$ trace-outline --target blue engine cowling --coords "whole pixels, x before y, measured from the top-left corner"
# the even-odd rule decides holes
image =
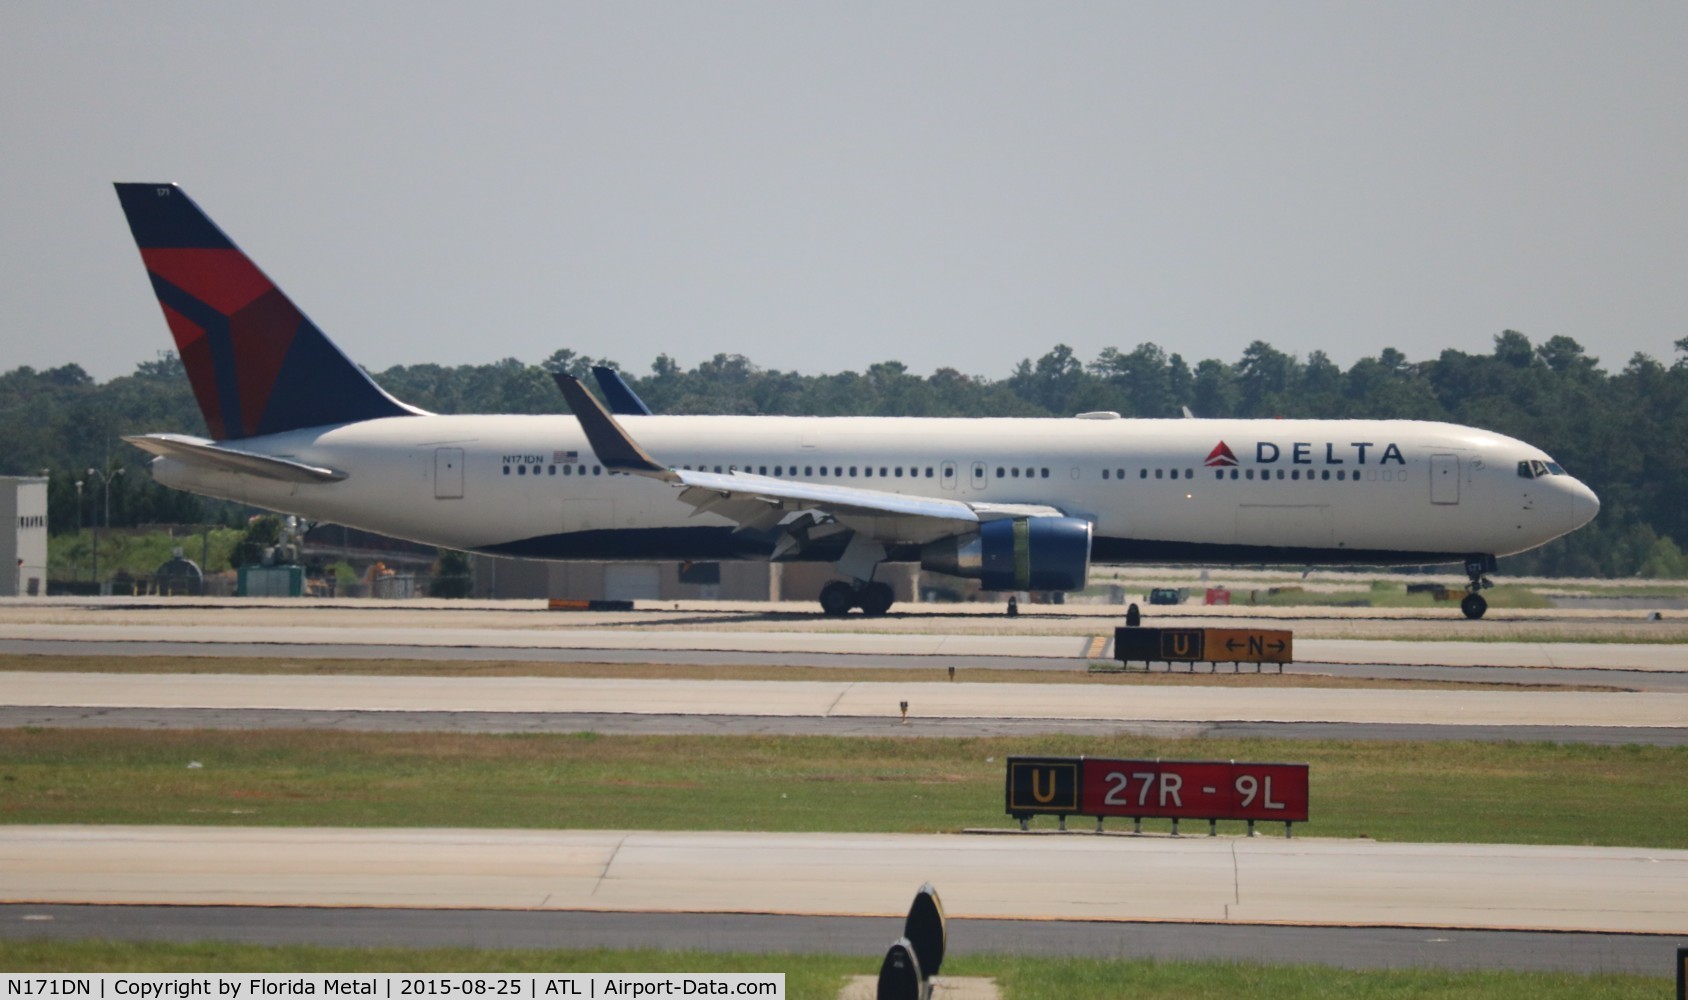
[[[1059,516],[994,520],[981,524],[977,532],[936,541],[922,548],[921,568],[979,580],[982,589],[989,591],[1077,591],[1087,586],[1092,530],[1089,520]]]

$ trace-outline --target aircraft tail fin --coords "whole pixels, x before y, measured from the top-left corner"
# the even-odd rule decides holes
[[[592,366],[592,373],[604,396],[610,411],[613,415],[631,416],[636,415],[651,415],[652,411],[637,395],[616,370],[607,366]]]
[[[392,398],[347,358],[178,186],[173,184],[117,183],[116,191],[212,439],[231,440],[303,428],[423,412]]]

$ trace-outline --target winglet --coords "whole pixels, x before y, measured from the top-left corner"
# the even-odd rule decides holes
[[[611,470],[672,480],[676,478],[670,470],[656,462],[633,440],[596,398],[589,393],[577,378],[562,372],[553,372],[552,376],[570,408],[578,418],[592,448],[604,465]]]
[[[611,413],[617,415],[651,415],[652,411],[638,396],[615,369],[602,365],[591,367],[594,377],[604,395]]]

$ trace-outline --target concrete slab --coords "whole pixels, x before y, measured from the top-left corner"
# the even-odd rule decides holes
[[[1666,644],[1481,642],[1312,639],[1296,641],[1295,650],[1300,662],[1367,664],[1507,667],[1547,667],[1570,669],[1682,672],[1688,671],[1688,646]]]
[[[723,632],[688,630],[585,628],[346,627],[257,625],[208,625],[108,624],[0,624],[0,639],[39,640],[64,639],[111,642],[171,641],[210,644],[252,643],[422,647],[470,647],[488,650],[548,648],[564,649],[730,651],[975,656],[1057,657],[1076,658],[1086,655],[1092,644],[1091,636],[910,634],[744,631]]]
[[[1370,690],[1364,689],[1266,689],[1214,687],[792,681],[647,680],[607,678],[348,676],[68,673],[0,672],[0,701],[13,706],[196,708],[256,708],[331,711],[425,711],[542,712],[744,716],[897,718],[901,701],[908,701],[910,718],[994,718],[1164,721],[1169,722],[1317,722],[1507,726],[1679,727],[1688,722],[1688,693],[1651,692]]]
[[[0,902],[456,908],[817,914],[900,917],[910,892],[926,881],[940,887],[951,918],[1069,919],[1271,924],[1418,926],[1654,933],[1688,933],[1688,851],[1489,845],[1411,845],[1311,839],[1064,835],[886,835],[561,831],[0,826]]]

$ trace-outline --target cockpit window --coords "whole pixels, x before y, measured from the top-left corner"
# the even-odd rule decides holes
[[[1519,477],[1529,479],[1550,476],[1562,476],[1567,474],[1563,467],[1556,462],[1536,460],[1526,460],[1518,462],[1517,473]]]
[[[1529,461],[1526,460],[1518,462],[1517,469],[1517,473],[1519,477],[1529,479],[1535,478],[1535,474]]]
[[[1552,475],[1565,475],[1567,474],[1561,465],[1553,462],[1545,463]]]
[[[1531,461],[1532,470],[1537,477],[1546,476],[1550,474],[1546,463],[1538,460]]]

